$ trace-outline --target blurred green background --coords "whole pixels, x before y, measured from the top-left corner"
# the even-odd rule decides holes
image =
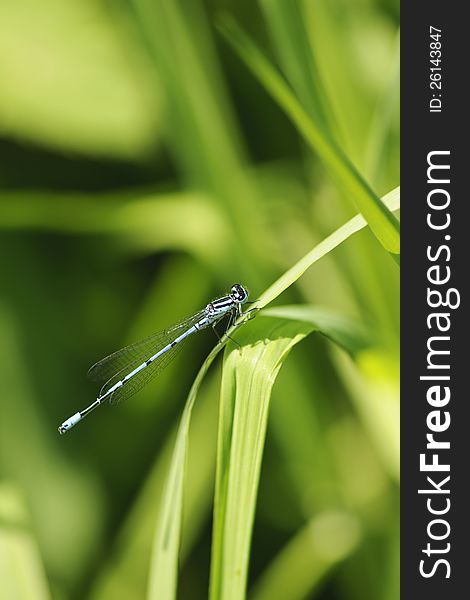
[[[317,116],[380,197],[399,184],[397,0],[261,0],[257,2],[137,0],[1,0],[0,5],[0,359],[0,600],[54,599],[129,600],[145,598],[153,533],[177,424],[192,380],[215,340],[210,331],[197,335],[163,374],[131,401],[115,409],[104,406],[67,436],[59,437],[56,426],[96,398],[96,385],[86,381],[85,372],[95,360],[196,310],[240,280],[250,289],[253,299],[310,249],[356,213],[284,113],[222,38],[218,25],[228,12],[283,74],[310,115]],[[320,336],[311,336],[292,352],[274,388],[250,558],[249,598],[395,600],[398,596],[398,267],[366,229],[319,262],[282,296],[282,304],[320,304],[371,328],[376,342],[354,362]],[[205,380],[192,421],[181,559],[180,599],[207,599],[220,363]]]

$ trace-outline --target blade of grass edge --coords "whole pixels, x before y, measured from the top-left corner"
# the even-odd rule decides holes
[[[224,14],[219,20],[218,27],[224,37],[252,72],[264,86],[298,128],[299,132],[318,155],[332,174],[347,197],[351,197],[368,222],[374,234],[384,248],[392,254],[400,254],[400,245],[399,222],[380,200],[340,148],[322,132],[322,130],[303,107],[283,78],[268,61],[254,43],[230,16]]]

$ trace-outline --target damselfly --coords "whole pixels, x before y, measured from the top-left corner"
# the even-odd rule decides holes
[[[192,334],[202,329],[216,325],[225,315],[230,315],[230,324],[243,314],[242,305],[248,301],[248,292],[241,284],[236,284],[231,287],[230,293],[209,303],[203,310],[165,330],[118,351],[103,359],[91,367],[88,373],[89,377],[96,381],[105,381],[96,400],[82,411],[76,413],[64,422],[58,429],[61,434],[65,433],[92,411],[106,400],[114,404],[130,397],[138,391],[164,368],[170,363],[185,340]]]

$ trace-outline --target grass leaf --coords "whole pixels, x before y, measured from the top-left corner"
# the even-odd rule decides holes
[[[178,554],[180,542],[183,510],[183,497],[184,473],[187,456],[187,449],[190,423],[193,406],[200,386],[208,369],[223,346],[219,343],[209,355],[200,370],[191,388],[179,426],[171,463],[169,474],[167,479],[154,541],[151,560],[149,586],[147,600],[172,600],[176,598],[178,567]]]
[[[301,3],[297,1],[273,0],[261,0],[260,6],[268,26],[273,43],[273,47],[279,56],[283,71],[287,77],[291,86],[302,103],[309,113],[325,126],[331,127],[334,120],[330,112],[329,104],[326,100],[308,33]]]
[[[297,313],[290,307],[285,307],[284,312],[295,319],[261,315],[256,321],[246,324],[237,334],[237,341],[242,347],[227,346],[222,381],[214,517],[210,594],[210,600],[241,600],[245,597],[251,538],[272,387],[283,363],[291,349],[312,331],[323,331],[323,320],[325,334],[349,346],[346,340],[351,339],[349,351],[353,352],[361,342],[354,339],[353,330],[347,320],[337,321],[334,327],[331,314],[305,310]]]
[[[295,124],[298,130],[329,170],[346,196],[352,199],[369,224],[373,232],[384,248],[393,254],[400,254],[399,222],[380,200],[343,152],[308,113],[296,97],[281,75],[276,71],[250,39],[230,17],[224,17],[220,22],[220,29],[224,36],[252,71]]]
[[[371,344],[371,333],[362,325],[351,320],[338,313],[328,309],[309,305],[294,305],[290,306],[278,306],[264,310],[262,314],[263,317],[277,317],[297,321],[310,323],[321,333],[352,355],[355,356]]]
[[[356,215],[346,223],[331,234],[311,250],[287,271],[266,290],[261,294],[256,303],[256,307],[263,308],[271,302],[291,285],[311,266],[321,258],[338,246],[352,235],[364,228],[367,224],[364,218],[360,215]],[[389,210],[394,211],[398,210],[400,206],[400,188],[398,187],[385,195],[382,200]]]

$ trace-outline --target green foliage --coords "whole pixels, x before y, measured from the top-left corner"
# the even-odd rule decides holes
[[[72,0],[68,2],[66,11],[61,0],[46,0],[40,4],[30,0],[6,0],[0,4],[0,77],[2,84],[0,95],[0,132],[55,148],[106,156],[133,157],[144,154],[158,141],[161,98],[159,87],[152,80],[145,54],[130,34],[126,36],[126,22],[106,12],[104,5],[88,0]],[[126,51],[119,47],[125,34]]]
[[[218,474],[216,480],[210,599],[238,600],[245,597],[249,551],[261,462],[265,438],[271,390],[280,368],[292,347],[314,330],[322,333],[352,355],[357,356],[370,345],[367,333],[356,324],[340,316],[315,308],[295,305],[265,310],[255,324],[247,325],[245,316],[227,332],[228,337],[214,348],[200,370],[189,395],[179,428],[156,535],[152,561],[149,600],[176,598],[178,556],[182,517],[184,473],[191,413],[202,380],[217,354],[233,333],[237,333],[238,350],[232,348],[224,362],[220,410],[218,452]],[[250,310],[256,311],[265,306],[303,274],[306,269],[366,224],[357,216],[335,232],[310,252],[259,297]],[[394,209],[399,208],[397,189],[384,199]]]
[[[399,270],[394,262],[399,256],[397,29],[393,2],[261,0],[257,3],[185,2],[181,0],[135,0],[116,3],[9,0],[0,7],[0,197],[0,363],[3,367],[0,415],[0,598],[126,600],[137,599],[298,600],[312,597],[373,600],[388,600],[396,596],[398,572],[398,412]],[[82,377],[90,363],[199,309],[238,280],[250,289],[255,318],[233,327],[219,344],[209,331],[194,337],[165,372],[131,401],[113,410],[103,407],[66,436],[59,438],[56,425],[91,401],[97,390]]]
[[[13,487],[3,483],[0,487],[0,521],[2,525],[0,531],[0,579],[2,583],[0,591],[0,599],[5,600],[15,598],[19,598],[27,600],[46,600],[51,597],[49,593],[38,550],[30,530],[30,524],[24,502],[19,493]]]
[[[260,317],[256,323],[246,325],[237,337],[241,349],[232,348],[226,357],[222,382],[218,450],[218,466],[215,497],[210,599],[215,600],[219,599],[238,600],[245,597],[251,539],[261,464],[265,440],[271,391],[279,371],[290,350],[311,332],[317,330],[347,345],[350,351],[362,343],[358,335],[354,335],[354,326],[343,322],[342,326],[329,315],[313,311],[303,311],[287,307],[282,311],[271,313],[269,318]]]
[[[331,172],[341,187],[344,194],[352,198],[367,220],[372,230],[385,248],[394,254],[399,254],[399,226],[397,221],[381,202],[342,151],[325,133],[320,123],[310,117],[306,111],[281,78],[252,43],[236,25],[233,21],[226,19],[222,22],[221,30],[257,76],[266,88],[273,96],[293,121],[299,131]]]

